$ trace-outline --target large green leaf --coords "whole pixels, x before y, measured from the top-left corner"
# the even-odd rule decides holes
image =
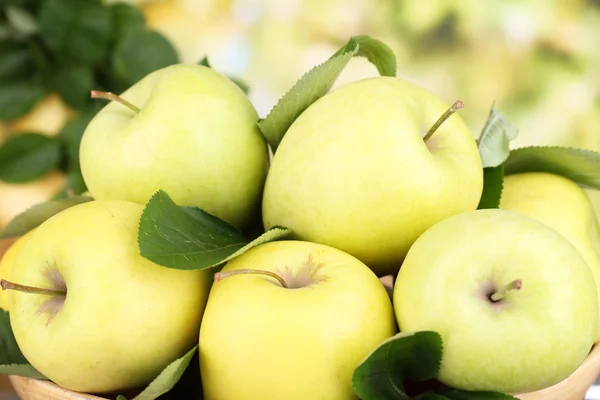
[[[24,376],[39,379],[47,379],[33,367],[28,362],[21,352],[16,341],[11,327],[9,314],[7,311],[0,309],[0,374],[6,374]]]
[[[60,67],[53,71],[50,78],[49,85],[52,90],[60,95],[62,99],[70,106],[76,109],[84,109],[91,101],[90,96],[90,92],[93,88],[94,84],[94,71],[91,66],[86,65],[69,64]]]
[[[492,167],[496,167],[500,165],[508,158],[510,150],[509,145],[511,140],[515,139],[518,134],[518,130],[498,111],[493,106],[478,140],[478,147],[482,162],[484,168]]]
[[[39,28],[36,21],[34,17],[28,10],[15,6],[10,5],[6,7],[5,12],[8,22],[16,32],[23,36],[27,36],[32,35],[38,32]]]
[[[33,70],[33,62],[31,52],[25,47],[14,45],[16,46],[0,46],[0,51],[2,55],[0,58],[0,82],[13,82],[21,80],[25,76],[32,74]]]
[[[31,181],[36,179],[48,173],[59,166],[61,155],[60,143],[54,138],[39,134],[31,133],[26,133],[13,136],[0,147],[0,180],[7,182],[16,183]]]
[[[281,98],[264,119],[259,121],[259,126],[274,152],[287,131],[294,121],[312,104],[327,93],[331,88],[353,56],[366,56],[382,73],[389,74],[395,73],[395,56],[388,46],[377,40],[368,36],[358,36],[350,38],[349,42],[326,61],[316,66],[302,76],[288,92]]]
[[[505,163],[505,175],[529,172],[546,172],[556,174],[570,179],[583,187],[600,189],[600,153],[594,151],[567,147],[553,146],[533,146],[513,149]]]
[[[502,164],[496,167],[492,167],[484,168],[484,181],[483,190],[478,209],[499,208],[503,187],[504,168]]]
[[[116,43],[130,31],[145,29],[145,23],[146,25],[145,17],[141,10],[137,7],[126,3],[115,3],[110,6],[110,10],[112,19],[112,24],[113,28],[112,35],[112,39],[113,43]]]
[[[13,81],[0,83],[0,121],[9,121],[17,119],[23,116],[27,113],[32,110],[36,103],[43,97],[44,93],[42,85],[36,80],[25,80],[21,81]]]
[[[38,204],[31,207],[13,218],[5,228],[0,236],[0,238],[4,238],[21,236],[31,230],[35,228],[54,215],[70,207],[93,200],[93,198],[85,196],[74,196],[74,197],[58,201],[51,201]]]
[[[198,208],[190,207],[180,207],[163,191],[158,191],[148,202],[141,217],[139,226],[138,239],[141,255],[146,258],[160,265],[171,268],[191,270],[199,270],[219,265],[241,254],[250,248],[265,242],[275,240],[288,234],[290,230],[280,227],[274,228],[248,244],[245,238],[239,230],[222,220]]]
[[[111,15],[109,9],[98,0],[45,0],[42,4],[39,14],[40,33],[50,49],[58,55],[63,63],[74,61],[89,63],[100,61],[107,55],[111,36]]]
[[[122,81],[125,86],[131,86],[150,73],[156,70],[175,64],[179,62],[179,56],[176,50],[167,38],[155,31],[141,30],[128,30],[124,36],[120,39],[116,46],[113,56],[112,67],[114,72]]]

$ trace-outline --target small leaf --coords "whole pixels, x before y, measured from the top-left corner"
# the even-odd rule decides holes
[[[209,62],[209,60],[207,56],[206,56],[202,58],[202,60],[197,64],[210,68],[212,68]]]
[[[190,350],[182,357],[174,361],[165,368],[141,393],[136,396],[133,400],[153,400],[170,391],[180,379],[184,373],[197,350],[198,346],[197,344],[195,347]],[[121,395],[120,397],[124,399]]]
[[[114,50],[112,66],[114,72],[123,82],[127,86],[131,86],[153,71],[175,64],[179,62],[179,57],[175,49],[168,39],[156,31],[138,30],[129,30],[121,39]]]
[[[373,351],[367,357],[354,371],[352,379],[352,385],[356,394],[364,400],[408,399],[404,383],[407,380],[414,382],[423,382],[435,378],[438,372],[442,354],[442,340],[439,333],[428,331],[420,332],[401,332],[386,340]]]
[[[371,63],[375,65],[381,76],[396,76],[397,62],[395,55],[392,49],[386,44],[369,36],[361,35],[363,36],[354,36],[351,38],[359,44],[359,50],[356,56],[366,57]],[[334,56],[341,54],[348,50],[346,46],[340,49]]]
[[[568,178],[580,185],[589,188],[600,189],[600,153],[594,151],[567,147],[553,146],[531,146],[512,150],[509,157],[505,163],[505,175],[527,172],[548,172]]]
[[[54,215],[70,207],[93,200],[93,198],[85,196],[74,196],[74,197],[58,201],[50,201],[34,205],[11,220],[6,226],[0,236],[0,239],[12,237],[21,236],[40,225],[45,221]]]
[[[21,352],[18,346],[11,328],[9,313],[1,308],[0,311],[0,374],[7,374],[23,376],[40,379],[46,379],[44,376],[31,366]]]
[[[145,29],[146,20],[144,15],[139,8],[129,4],[120,2],[111,5],[110,8],[113,29],[112,34],[112,39],[113,43],[116,43],[130,31],[135,30],[141,30]]]
[[[479,138],[478,143],[479,151],[484,168],[491,167],[496,167],[503,163],[509,155],[510,151],[509,146],[509,142],[517,137],[519,131],[499,112],[493,106]]]
[[[2,55],[0,58],[0,81],[2,82],[17,81],[24,77],[33,73],[33,62],[31,54],[32,53],[25,48],[16,47],[12,48],[2,48]]]
[[[239,230],[222,220],[198,208],[177,206],[165,191],[158,191],[148,202],[140,219],[138,238],[141,255],[146,258],[160,265],[171,268],[193,270],[198,270],[212,267],[220,264],[240,254],[250,248],[264,242],[277,239],[288,232],[285,228],[278,227],[269,231],[249,244]]]
[[[4,143],[0,149],[0,180],[13,183],[25,182],[34,180],[48,173],[59,165],[61,154],[59,142],[54,138],[39,134],[31,133],[26,133],[13,136]]]
[[[22,35],[27,36],[34,34],[38,32],[39,28],[35,19],[27,10],[17,7],[8,5],[5,10],[6,17],[9,23],[18,33]]]
[[[483,190],[478,209],[499,208],[503,187],[504,168],[502,164],[496,167],[492,167],[484,168],[484,181]]]
[[[23,116],[27,113],[32,110],[36,103],[41,99],[44,94],[43,87],[35,80],[27,80],[23,81],[7,82],[0,85],[0,121],[8,121],[15,120]]]
[[[94,72],[91,66],[72,64],[70,65],[62,66],[52,73],[49,82],[50,89],[58,93],[65,102],[70,106],[76,109],[81,109],[91,102],[90,95],[90,91],[94,85]]]
[[[111,18],[110,11],[98,0],[46,0],[42,4],[39,13],[40,33],[50,49],[60,57],[63,62],[76,61],[86,63],[93,63],[101,60],[106,56],[111,36]]]

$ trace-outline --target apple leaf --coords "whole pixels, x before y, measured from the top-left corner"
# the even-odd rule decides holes
[[[24,376],[39,379],[48,379],[31,366],[21,352],[16,342],[10,323],[9,313],[7,311],[0,309],[0,374],[15,375]]]
[[[138,235],[138,241],[141,255],[149,260],[166,267],[178,269],[193,270],[199,270],[213,267],[223,263],[262,243],[280,238],[290,233],[286,228],[275,227],[249,243],[238,229],[224,221],[196,207],[178,206],[165,191],[159,190],[148,202],[140,219]]]
[[[33,133],[24,133],[10,137],[0,148],[0,180],[12,183],[20,183],[34,180],[48,173],[52,170],[58,167],[61,159],[61,149],[59,141],[54,138],[39,134]]]
[[[496,167],[492,167],[484,168],[483,172],[484,174],[484,179],[483,190],[480,202],[477,208],[480,209],[499,208],[503,187],[504,168],[502,164]]]
[[[484,168],[492,167],[496,167],[500,165],[508,158],[510,151],[509,146],[509,142],[517,137],[518,131],[504,116],[492,106],[490,113],[478,140],[478,146],[481,159]]]
[[[198,346],[197,344],[195,347],[190,350],[182,357],[174,361],[165,368],[145,389],[134,398],[131,400],[153,400],[170,391],[181,378],[191,361],[197,350]],[[117,400],[123,399],[126,400],[124,396],[118,396]]]
[[[44,93],[44,89],[41,83],[34,79],[28,79],[26,80],[5,82],[0,85],[0,121],[10,121],[21,117],[33,109],[37,102],[42,99]]]
[[[56,201],[52,201],[36,204],[13,218],[6,226],[0,235],[0,239],[5,238],[20,236],[37,227],[54,215],[70,207],[93,200],[93,198],[86,196],[76,196]]]
[[[423,382],[436,378],[442,355],[442,339],[438,333],[430,331],[421,332],[401,332],[386,340],[367,356],[365,360],[355,369],[352,379],[352,385],[356,394],[364,400],[411,399],[405,390],[405,381],[418,382]]]
[[[35,19],[33,15],[26,10],[21,8],[10,5],[6,7],[5,12],[8,22],[16,32],[17,32],[21,35],[26,36],[32,35],[38,32],[39,28]]]
[[[508,158],[505,163],[505,175],[529,172],[546,172],[560,175],[569,179],[584,187],[598,189],[600,189],[600,153],[593,151],[568,147],[552,146],[531,146],[512,150]]]
[[[287,131],[294,121],[312,104],[327,93],[331,88],[352,57],[357,56],[367,57],[369,61],[375,65],[382,75],[395,75],[396,63],[395,57],[391,49],[383,43],[369,36],[356,36],[349,39],[348,43],[339,50],[326,61],[314,67],[302,76],[294,85],[275,105],[266,117],[258,122],[259,127],[274,152]]]

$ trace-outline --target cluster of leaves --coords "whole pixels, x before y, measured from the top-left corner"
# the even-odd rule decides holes
[[[229,260],[260,244],[284,238],[292,232],[285,227],[277,227],[250,237],[224,221],[197,208],[178,206],[165,191],[158,191],[147,203],[139,223],[138,242],[142,256],[164,267],[189,270],[200,270],[219,267]],[[466,392],[445,386],[436,379],[443,356],[442,338],[437,332],[424,331],[420,332],[402,332],[378,345],[354,371],[352,385],[357,395],[364,400],[494,400],[515,399],[510,395],[493,392]],[[530,171],[546,171],[566,176],[584,186],[600,189],[600,154],[592,152],[560,147],[531,147],[510,151],[509,143],[517,136],[517,131],[493,105],[489,117],[477,141],[484,169],[484,188],[479,208],[497,208],[501,197],[503,177],[508,174]],[[358,56],[365,57],[377,67],[381,75],[394,76],[396,72],[395,56],[385,44],[366,35],[350,38],[348,43],[326,61],[310,70],[284,95],[267,116],[257,123],[275,153],[290,124],[309,106],[327,93],[352,57]],[[92,199],[87,197],[74,197],[67,200],[54,201],[37,205],[15,218],[4,230],[2,237],[19,236],[34,228],[51,216],[69,207]],[[168,366],[149,386],[136,396],[135,400],[151,400],[175,389],[197,351],[195,346],[185,355]],[[25,358],[10,354],[1,358],[0,372],[39,377],[39,373],[26,363]],[[5,342],[5,348],[17,348],[8,324],[0,318],[0,339]]]
[[[63,128],[56,137],[48,137],[32,131],[13,136],[0,150],[0,180],[10,183],[21,183],[35,180],[56,169],[67,173],[67,186],[57,197],[62,198],[68,192],[83,193],[86,189],[80,172],[78,150],[82,134],[87,124],[103,104],[90,98],[91,89],[120,93],[154,70],[179,62],[179,57],[175,49],[163,35],[147,28],[144,15],[135,7],[121,2],[108,6],[97,0],[4,0],[0,6],[0,116],[0,121],[13,121],[29,113],[42,98],[50,93],[58,95],[76,114]]]

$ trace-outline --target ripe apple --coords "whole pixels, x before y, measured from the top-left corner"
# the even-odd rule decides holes
[[[124,201],[93,201],[69,208],[53,216],[33,231],[16,258],[10,283],[3,280],[3,288],[14,289],[9,297],[10,319],[17,344],[29,362],[44,375],[66,389],[90,393],[103,393],[136,388],[149,383],[166,366],[197,344],[200,324],[212,279],[205,271],[186,271],[162,267],[140,256],[137,241],[138,224],[144,206]]]
[[[0,256],[0,279],[10,280],[11,278],[13,267],[16,258],[26,240],[33,231],[30,231],[16,239],[12,239],[12,242],[3,255]],[[0,308],[9,311],[9,306],[8,297],[11,291],[0,290]]]
[[[165,190],[177,204],[198,207],[240,228],[248,223],[260,200],[268,165],[268,147],[257,126],[258,115],[245,93],[233,82],[218,72],[200,65],[177,64],[152,72],[120,96],[131,109],[117,101],[108,103],[91,121],[84,132],[80,146],[80,158],[82,174],[89,191],[97,200],[124,200],[144,204],[159,189]]]
[[[510,393],[530,392],[551,386],[564,379],[577,369],[589,353],[598,330],[598,302],[593,274],[576,248],[560,234],[541,222],[514,212],[497,209],[473,211],[450,217],[429,228],[412,246],[398,274],[394,289],[393,303],[400,330],[407,331],[434,330],[442,336],[443,352],[438,380],[452,387],[465,390],[489,390]]]
[[[218,281],[213,284],[200,330],[200,368],[205,400],[225,399],[246,400],[292,400],[319,399],[338,400],[355,398],[351,383],[352,373],[362,360],[382,341],[394,335],[397,329],[391,301],[384,287],[373,272],[359,260],[339,250],[323,245],[300,241],[277,241],[258,246],[228,263],[215,277]]]
[[[512,211],[535,219],[549,226],[557,231],[572,243],[583,256],[594,275],[600,303],[600,227],[595,212],[585,191],[574,182],[564,177],[550,173],[538,172],[532,172],[505,176],[500,208]],[[596,340],[600,341],[600,325]]]
[[[449,107],[436,96],[409,82],[393,77],[376,77],[364,79],[341,86],[312,104],[290,127],[276,151],[266,181],[263,200],[263,223],[267,229],[277,224],[289,227],[297,239],[320,243],[340,249],[356,257],[373,269],[379,276],[396,272],[412,243],[431,225],[454,214],[476,209],[482,192],[483,170],[475,140],[459,115],[453,115],[425,141],[424,136]]]

